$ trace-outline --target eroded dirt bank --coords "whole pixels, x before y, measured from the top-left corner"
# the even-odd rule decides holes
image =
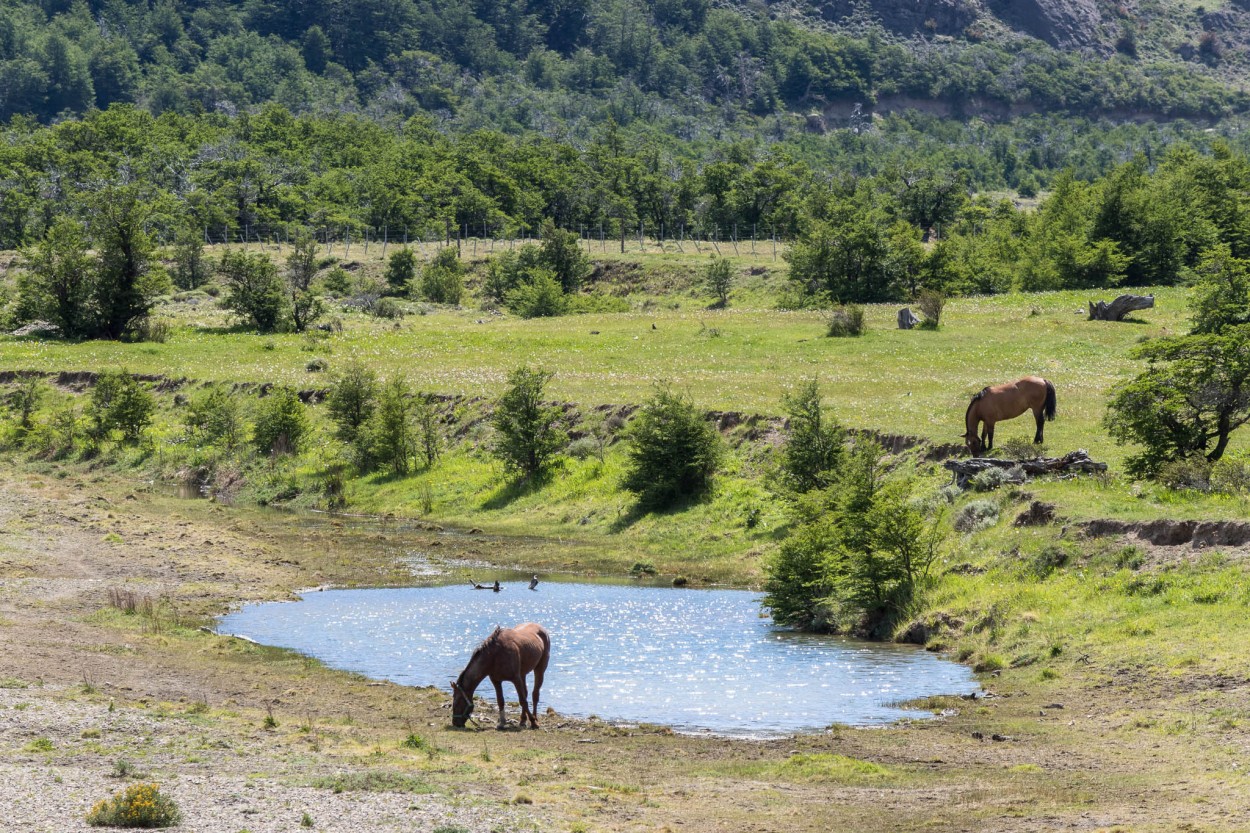
[[[286,598],[297,588],[328,584],[404,583],[410,577],[385,530],[361,533],[152,494],[110,481],[88,482],[11,472],[0,475],[0,779],[10,800],[0,830],[80,830],[88,806],[128,782],[111,776],[121,758],[169,792],[185,810],[184,830],[233,832],[298,829],[305,812],[319,830],[954,830],[1143,829],[1237,829],[1250,823],[1244,805],[1247,734],[1236,719],[1224,730],[1153,731],[1176,715],[1217,706],[1233,715],[1250,713],[1250,687],[1245,679],[1156,678],[1124,671],[1114,675],[1075,662],[1065,678],[1042,683],[1024,669],[985,679],[995,696],[974,702],[944,697],[926,705],[951,712],[943,720],[881,730],[840,730],[761,744],[671,735],[659,727],[619,727],[547,716],[543,732],[452,731],[445,692],[376,683],[286,653],[199,631],[196,626],[242,600]],[[552,549],[546,541],[519,541],[509,550],[431,533],[427,551],[507,563],[521,548]]]

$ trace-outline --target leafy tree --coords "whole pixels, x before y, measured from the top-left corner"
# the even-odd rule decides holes
[[[377,406],[366,425],[365,432],[370,448],[370,458],[388,467],[393,476],[402,476],[410,473],[413,458],[417,452],[418,437],[413,422],[413,407],[409,389],[402,378],[396,377],[382,387]]]
[[[1229,245],[1217,243],[1205,253],[1195,272],[1197,279],[1190,305],[1193,312],[1193,334],[1218,334],[1231,327],[1250,323],[1250,262],[1232,257]]]
[[[406,294],[409,290],[410,286],[416,275],[416,256],[412,249],[404,247],[393,252],[388,260],[386,275],[386,280],[391,290],[399,294]]]
[[[252,444],[259,454],[266,455],[297,454],[302,450],[310,432],[311,426],[303,405],[295,391],[287,386],[275,386],[258,402],[253,421]]]
[[[336,436],[345,443],[354,444],[360,430],[369,420],[376,408],[379,387],[376,373],[358,360],[354,360],[346,365],[331,389],[327,402],[327,409],[332,420],[336,425]]]
[[[244,423],[238,398],[222,386],[213,386],[188,402],[183,422],[189,434],[199,443],[207,445],[220,445],[227,449],[234,449],[243,438]]]
[[[154,267],[155,244],[145,228],[157,211],[157,200],[152,193],[135,185],[108,186],[90,199],[92,238],[100,261],[93,288],[93,301],[98,313],[97,335],[112,339],[121,338],[138,321],[147,317],[157,296],[168,286],[168,278]]]
[[[415,424],[417,451],[426,468],[432,467],[437,461],[441,453],[443,441],[440,429],[440,417],[430,396],[418,393],[413,402],[413,419]]]
[[[540,252],[541,260],[551,271],[559,282],[565,293],[576,292],[592,271],[588,255],[581,249],[578,233],[559,229],[552,220],[545,220],[541,228],[542,242]]]
[[[835,479],[841,458],[844,433],[837,421],[822,408],[818,380],[811,379],[793,393],[783,396],[783,406],[789,418],[786,440],[781,452],[781,468],[788,485],[799,493],[829,486]]]
[[[434,303],[458,305],[463,293],[463,280],[464,268],[454,247],[448,247],[439,251],[433,260],[423,268],[421,278],[421,294],[424,299]]]
[[[205,256],[203,241],[199,232],[189,226],[183,226],[178,232],[174,247],[173,258],[174,265],[172,277],[175,285],[182,290],[193,290],[207,283],[213,272],[211,261]]]
[[[709,263],[704,273],[704,286],[716,299],[716,305],[722,308],[728,306],[730,293],[733,281],[733,272],[731,262],[726,258],[716,258]]]
[[[68,218],[58,218],[38,245],[27,251],[24,256],[26,270],[18,274],[19,316],[24,320],[42,319],[57,325],[64,337],[77,338],[91,334],[95,327],[95,309],[93,303],[94,264],[88,252],[82,224]]]
[[[40,377],[32,375],[19,379],[13,390],[9,392],[5,398],[5,404],[15,417],[16,427],[20,436],[31,430],[34,426],[33,418],[41,400],[47,391]]]
[[[227,291],[224,306],[246,321],[261,333],[268,333],[278,330],[287,315],[287,301],[283,283],[274,264],[264,254],[251,254],[236,250],[227,250],[222,255],[218,267]]]
[[[126,370],[101,371],[92,390],[91,402],[88,412],[92,425],[91,435],[98,441],[105,439],[112,431],[121,431],[123,441],[132,444],[138,442],[150,424],[155,410],[155,398]]]
[[[1225,327],[1222,332],[1160,339],[1138,346],[1133,355],[1150,363],[1147,370],[1114,390],[1104,421],[1109,433],[1121,444],[1133,443],[1143,446],[1142,451],[1127,458],[1127,469],[1136,476],[1155,476],[1166,462],[1200,455],[1214,463],[1224,455],[1233,432],[1250,420],[1250,324]]]
[[[525,478],[540,478],[550,469],[567,442],[567,433],[560,425],[564,413],[559,406],[543,404],[543,394],[554,373],[545,370],[520,367],[510,374],[507,389],[496,404],[491,421],[496,434],[491,451],[504,463],[505,467]]]
[[[290,329],[296,332],[303,332],[324,313],[324,306],[319,298],[310,290],[317,273],[316,239],[304,230],[296,235],[292,253],[288,257],[286,263],[286,275]]]
[[[695,408],[689,398],[675,393],[666,385],[660,385],[650,400],[643,405],[626,430],[628,461],[621,487],[638,494],[640,506],[649,509],[665,509],[682,500],[699,496],[709,489],[722,456],[721,440],[715,429]]]
[[[849,206],[840,209],[830,221],[814,223],[810,230],[796,241],[786,256],[791,265],[790,278],[807,294],[828,303],[875,303],[902,298],[909,288],[909,279],[918,271],[920,250],[912,245],[912,238],[893,234],[884,219],[875,211]]]

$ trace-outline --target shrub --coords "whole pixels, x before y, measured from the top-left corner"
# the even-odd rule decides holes
[[[416,443],[409,390],[403,379],[395,377],[382,389],[377,406],[365,428],[364,435],[368,446],[369,458],[387,466],[393,475],[400,476],[407,474],[411,469],[411,461],[416,452]]]
[[[696,409],[689,399],[675,393],[666,385],[660,385],[651,400],[643,406],[626,431],[629,459],[622,487],[638,495],[640,505],[649,509],[664,509],[683,499],[698,496],[709,488],[721,458],[721,440],[715,429]]]
[[[558,425],[564,412],[557,406],[544,405],[542,399],[545,387],[555,374],[546,370],[521,367],[510,373],[508,388],[498,401],[491,419],[495,434],[492,450],[508,469],[526,477],[538,477],[545,473],[567,442],[567,432]]]
[[[994,449],[997,457],[1011,460],[1022,461],[1048,456],[1048,448],[1043,444],[1035,444],[1025,439],[1018,437],[1014,437],[1001,443]]]
[[[650,576],[656,576],[657,570],[653,563],[649,562],[635,562],[629,570],[629,574],[634,577],[640,577],[645,575]]]
[[[207,283],[212,274],[213,268],[211,260],[205,257],[203,241],[199,232],[187,226],[179,231],[174,244],[172,278],[175,285],[181,290],[193,290]]]
[[[125,442],[136,443],[151,422],[155,406],[154,397],[130,374],[124,370],[101,372],[93,389],[89,414],[92,421],[92,437],[98,441],[103,439],[114,430],[120,430]]]
[[[287,313],[284,286],[276,267],[266,255],[227,250],[222,256],[218,269],[228,293],[222,304],[262,333],[274,332],[280,327]]]
[[[525,244],[515,251],[504,251],[490,260],[483,280],[482,291],[484,297],[500,302],[505,301],[509,293],[527,280],[530,273],[543,266],[541,250],[533,244]]]
[[[421,278],[421,294],[424,299],[434,303],[453,305],[459,305],[463,292],[463,277],[464,269],[455,247],[448,247],[441,250],[430,263],[423,268]]]
[[[590,273],[591,267],[588,255],[582,250],[577,233],[557,228],[552,220],[545,220],[541,227],[542,242],[540,249],[540,256],[543,263],[551,272],[562,288],[564,292],[575,292]]]
[[[1229,494],[1245,494],[1250,491],[1250,460],[1242,456],[1236,457],[1225,457],[1220,460],[1211,468],[1210,483],[1212,489],[1219,492]]]
[[[582,460],[592,457],[601,457],[603,452],[602,444],[596,437],[587,436],[571,441],[565,449],[566,454],[573,459]]]
[[[1161,465],[1157,477],[1158,481],[1170,489],[1191,489],[1199,491],[1207,491],[1211,488],[1212,464],[1203,457],[1196,454],[1165,462]]]
[[[716,299],[716,304],[721,307],[728,306],[733,277],[732,265],[727,258],[716,258],[711,261],[705,271],[703,282],[705,287]]]
[[[182,821],[181,813],[173,800],[159,792],[158,784],[152,783],[141,783],[132,785],[117,793],[112,798],[99,801],[86,816],[87,823],[92,826],[135,828],[160,828],[174,826]]]
[[[940,325],[940,321],[946,298],[939,292],[929,289],[923,289],[917,297],[917,304],[925,318],[920,327],[928,329],[937,329]]]
[[[407,293],[413,280],[416,276],[416,266],[417,262],[415,254],[410,248],[404,247],[392,253],[388,260],[385,278],[392,291],[403,294]]]
[[[1056,570],[1066,565],[1070,559],[1070,552],[1059,544],[1049,544],[1032,557],[1027,565],[1030,572],[1039,579],[1045,579]]]
[[[132,325],[131,332],[132,337],[140,342],[155,343],[165,343],[168,339],[172,332],[172,324],[169,319],[147,315],[137,319]]]
[[[296,392],[291,387],[274,387],[258,404],[253,427],[252,443],[261,455],[297,453],[301,450],[310,427],[304,408]]]
[[[1010,477],[1007,471],[999,468],[991,468],[975,474],[968,482],[973,491],[980,492],[992,491],[1009,482]]]
[[[976,500],[965,505],[957,512],[953,524],[955,529],[960,532],[968,533],[991,526],[997,522],[999,517],[999,507],[995,502],[988,500]]]
[[[351,281],[349,273],[340,266],[335,266],[326,276],[324,280],[324,284],[327,291],[338,296],[346,296],[351,290]]]
[[[813,378],[797,391],[783,396],[783,406],[789,418],[786,441],[781,451],[781,468],[788,485],[800,492],[828,486],[834,478],[841,457],[844,432],[832,415],[827,415],[821,405],[821,396],[817,381]]]
[[[366,308],[369,314],[382,319],[393,320],[401,318],[406,314],[403,305],[393,298],[387,297],[381,297],[366,306]]]
[[[527,279],[506,295],[506,303],[511,310],[524,318],[550,317],[564,315],[568,309],[568,302],[560,283],[549,269],[535,269]]]
[[[357,359],[348,364],[332,386],[327,402],[327,409],[332,420],[336,425],[336,436],[344,442],[352,443],[361,427],[367,422],[376,407],[378,388],[378,381],[375,373]]]
[[[20,432],[26,432],[33,428],[33,417],[47,388],[37,376],[29,376],[18,381],[13,388],[5,397],[5,404],[13,416]]]
[[[856,337],[862,335],[866,330],[864,310],[862,306],[854,304],[837,306],[831,311],[827,320],[827,336],[832,337]]]
[[[189,401],[183,422],[192,437],[202,444],[220,444],[227,448],[234,448],[242,437],[243,421],[238,399],[223,387],[215,386]]]

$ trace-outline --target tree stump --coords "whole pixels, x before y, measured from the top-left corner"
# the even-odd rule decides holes
[[[1089,320],[1121,321],[1130,312],[1154,307],[1154,295],[1142,296],[1123,294],[1110,303],[1105,301],[1089,302]]]
[[[920,323],[921,319],[914,314],[909,308],[903,308],[899,310],[897,318],[899,329],[908,330],[912,329]]]

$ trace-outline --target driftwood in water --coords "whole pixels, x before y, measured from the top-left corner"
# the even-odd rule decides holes
[[[1107,464],[1092,460],[1085,450],[1077,450],[1057,458],[1037,458],[1030,460],[1012,460],[993,458],[978,458],[947,460],[942,466],[954,473],[956,484],[961,487],[972,477],[981,472],[994,468],[1008,470],[1018,467],[1028,476],[1057,473],[1093,473],[1107,471]]]
[[[1124,294],[1109,303],[1105,301],[1089,302],[1089,320],[1120,321],[1130,312],[1154,307],[1154,295],[1143,296]]]
[[[903,308],[898,311],[898,329],[909,330],[921,323],[921,319],[917,316],[908,308]]]

